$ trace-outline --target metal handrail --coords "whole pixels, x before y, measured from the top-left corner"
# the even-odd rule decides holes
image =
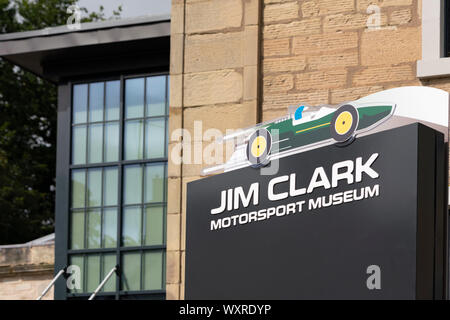
[[[89,298],[88,300],[93,300],[97,294],[102,288],[106,283],[112,275],[114,273],[118,270],[118,266],[115,266],[106,276],[102,282],[101,282],[97,288]]]
[[[47,293],[55,283],[58,279],[59,277],[65,273],[66,268],[60,270],[50,283],[43,291],[41,294],[36,300],[41,300]]]

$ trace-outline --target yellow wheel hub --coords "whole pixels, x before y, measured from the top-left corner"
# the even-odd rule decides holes
[[[261,136],[257,136],[252,143],[251,148],[251,152],[253,156],[257,158],[261,156],[265,151],[267,146],[267,143],[265,137]]]
[[[336,132],[340,135],[344,135],[345,134],[351,129],[353,122],[353,118],[350,112],[346,111],[340,114],[337,118],[335,124],[335,128]]]

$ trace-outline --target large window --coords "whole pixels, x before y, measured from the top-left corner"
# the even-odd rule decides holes
[[[108,81],[72,84],[72,108],[71,171],[68,263],[79,267],[81,272],[81,288],[68,291],[68,298],[84,298],[91,293],[114,266],[119,265],[119,276],[110,277],[98,298],[164,298],[165,286],[165,236],[167,185],[168,75],[153,75],[142,77],[125,77]]]
[[[444,15],[444,57],[450,57],[450,20],[449,22],[450,16],[450,1],[448,0],[444,0],[443,8],[444,12],[443,17]]]
[[[422,56],[421,60],[417,61],[417,77],[421,79],[446,76],[450,75],[450,22],[449,24],[450,9],[449,0],[433,0],[431,1],[423,1],[422,6],[422,40]]]

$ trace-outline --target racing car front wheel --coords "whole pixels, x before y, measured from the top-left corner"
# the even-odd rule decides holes
[[[269,163],[269,157],[272,145],[272,140],[270,132],[266,129],[262,128],[255,131],[250,137],[247,146],[247,157],[252,167],[256,168],[261,167]]]
[[[330,124],[330,132],[333,139],[339,143],[344,143],[349,141],[353,139],[359,122],[359,117],[357,109],[353,106],[348,104],[347,105],[343,105],[337,109],[333,116],[332,120]]]

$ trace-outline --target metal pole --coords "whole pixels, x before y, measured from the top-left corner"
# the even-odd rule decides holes
[[[115,266],[107,275],[104,279],[99,285],[92,295],[90,296],[88,300],[93,300],[97,294],[102,288],[112,275],[117,270],[117,266]]]
[[[41,300],[51,288],[59,277],[65,273],[65,268],[63,269],[61,269],[58,273],[53,279],[50,283],[44,290],[41,294],[36,300]]]

